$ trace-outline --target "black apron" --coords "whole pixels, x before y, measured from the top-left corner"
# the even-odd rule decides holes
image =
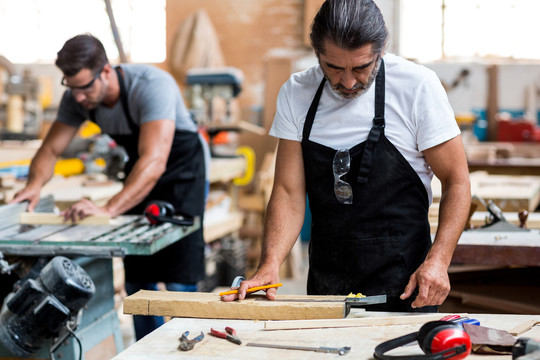
[[[142,215],[148,202],[154,200],[163,200],[172,204],[178,212],[201,217],[201,229],[180,240],[151,256],[126,256],[124,260],[126,282],[172,282],[194,284],[205,277],[204,254],[204,245],[202,225],[205,202],[204,198],[205,188],[205,174],[204,153],[198,134],[194,132],[176,130],[173,142],[165,171],[147,197],[140,203],[125,213]],[[120,98],[123,110],[133,134],[127,135],[110,135],[117,143],[125,148],[129,158],[124,170],[127,178],[138,158],[139,127],[135,124],[129,112],[126,87],[121,72],[117,66],[116,70],[120,87]],[[91,110],[90,115],[91,120],[95,122],[95,112]]]
[[[399,299],[411,275],[423,261],[431,245],[430,229],[428,219],[429,200],[424,185],[412,167],[384,134],[385,74],[382,60],[375,84],[375,117],[367,140],[349,149],[351,160],[350,171],[340,178],[351,185],[353,192],[353,204],[346,205],[339,202],[335,196],[332,163],[336,150],[308,140],[325,82],[323,78],[308,112],[303,130],[302,147],[307,191],[312,217],[311,239],[309,249],[309,268],[307,290],[310,295],[338,295],[361,292],[366,295],[387,294],[388,302],[382,305],[369,305],[368,310],[395,311],[436,311],[436,307],[425,307],[420,310],[409,307],[417,293],[403,301]]]

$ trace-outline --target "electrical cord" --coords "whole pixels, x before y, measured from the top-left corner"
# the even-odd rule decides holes
[[[73,330],[67,325],[66,324],[66,328],[69,334],[56,346],[51,347],[50,352],[50,354],[51,360],[56,360],[54,353],[59,347],[60,343],[66,340],[69,336],[70,334],[74,338],[78,345],[79,350],[79,354],[78,359],[82,360],[82,344],[80,340]]]

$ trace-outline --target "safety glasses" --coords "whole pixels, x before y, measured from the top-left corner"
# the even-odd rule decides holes
[[[62,78],[61,83],[64,86],[72,90],[72,91],[76,91],[89,92],[95,82],[100,76],[103,70],[104,66],[102,66],[100,70],[95,74],[92,80],[88,83],[84,85],[80,86],[71,86],[66,83],[65,77]]]
[[[352,188],[350,184],[340,179],[340,177],[348,173],[350,169],[350,160],[351,162],[349,151],[348,149],[341,149],[336,152],[333,161],[334,189],[335,194],[338,201],[343,204],[352,204],[353,195]]]

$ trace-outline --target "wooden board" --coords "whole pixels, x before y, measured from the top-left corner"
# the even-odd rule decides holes
[[[329,328],[351,327],[364,326],[382,326],[397,325],[420,324],[427,323],[425,322],[438,320],[442,317],[439,313],[433,314],[422,314],[420,315],[411,313],[411,314],[401,316],[379,317],[351,318],[335,320],[331,319],[304,320],[282,321],[266,321],[264,327],[267,330],[279,330],[302,329]],[[468,314],[459,314],[464,317]]]
[[[197,318],[232,319],[261,320],[293,320],[316,319],[339,319],[344,317],[344,304],[336,302],[314,302],[310,303],[300,302],[278,302],[265,299],[264,295],[252,295],[243,301],[225,302],[221,301],[219,295],[214,293],[153,291],[142,290],[125,298],[123,306],[124,314],[143,315],[152,315]],[[330,296],[282,295],[277,298],[334,299],[344,299],[345,296]]]
[[[111,219],[110,216],[102,215],[93,215],[77,221],[75,222],[65,221],[63,216],[58,214],[52,213],[41,213],[27,212],[23,212],[19,214],[20,216],[20,224],[39,225],[106,225],[110,224]]]
[[[471,194],[483,198],[486,202],[491,200],[504,211],[518,212],[521,208],[532,212],[537,208],[540,203],[540,176],[521,176],[499,175],[490,175],[485,172],[474,172],[470,174],[471,188]],[[439,203],[441,195],[441,183],[435,176],[431,182],[433,194],[433,203]],[[478,211],[487,211],[482,206]]]

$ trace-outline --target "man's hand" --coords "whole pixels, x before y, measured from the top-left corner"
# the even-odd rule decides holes
[[[10,204],[17,203],[24,201],[29,201],[28,210],[31,213],[40,201],[40,188],[38,187],[27,186],[16,193],[13,199],[9,202]]]
[[[280,282],[278,272],[274,273],[265,272],[259,270],[250,278],[242,282],[241,283],[238,289],[239,290],[238,294],[225,295],[221,296],[221,300],[227,302],[237,300],[241,300],[245,299],[247,289],[255,287],[273,284]],[[266,292],[266,297],[270,300],[275,300],[276,296],[277,288],[270,288],[265,290]],[[232,288],[233,290],[237,288]]]
[[[83,199],[78,202],[60,214],[64,216],[64,221],[70,221],[75,222],[91,215],[111,215],[106,209],[105,207],[101,207],[97,205],[91,201],[87,199]]]
[[[411,276],[403,294],[399,297],[403,300],[409,297],[417,286],[419,287],[419,292],[416,298],[411,305],[414,308],[418,308],[428,306],[441,305],[446,298],[450,290],[450,284],[447,269],[443,262],[432,260],[426,260]]]

